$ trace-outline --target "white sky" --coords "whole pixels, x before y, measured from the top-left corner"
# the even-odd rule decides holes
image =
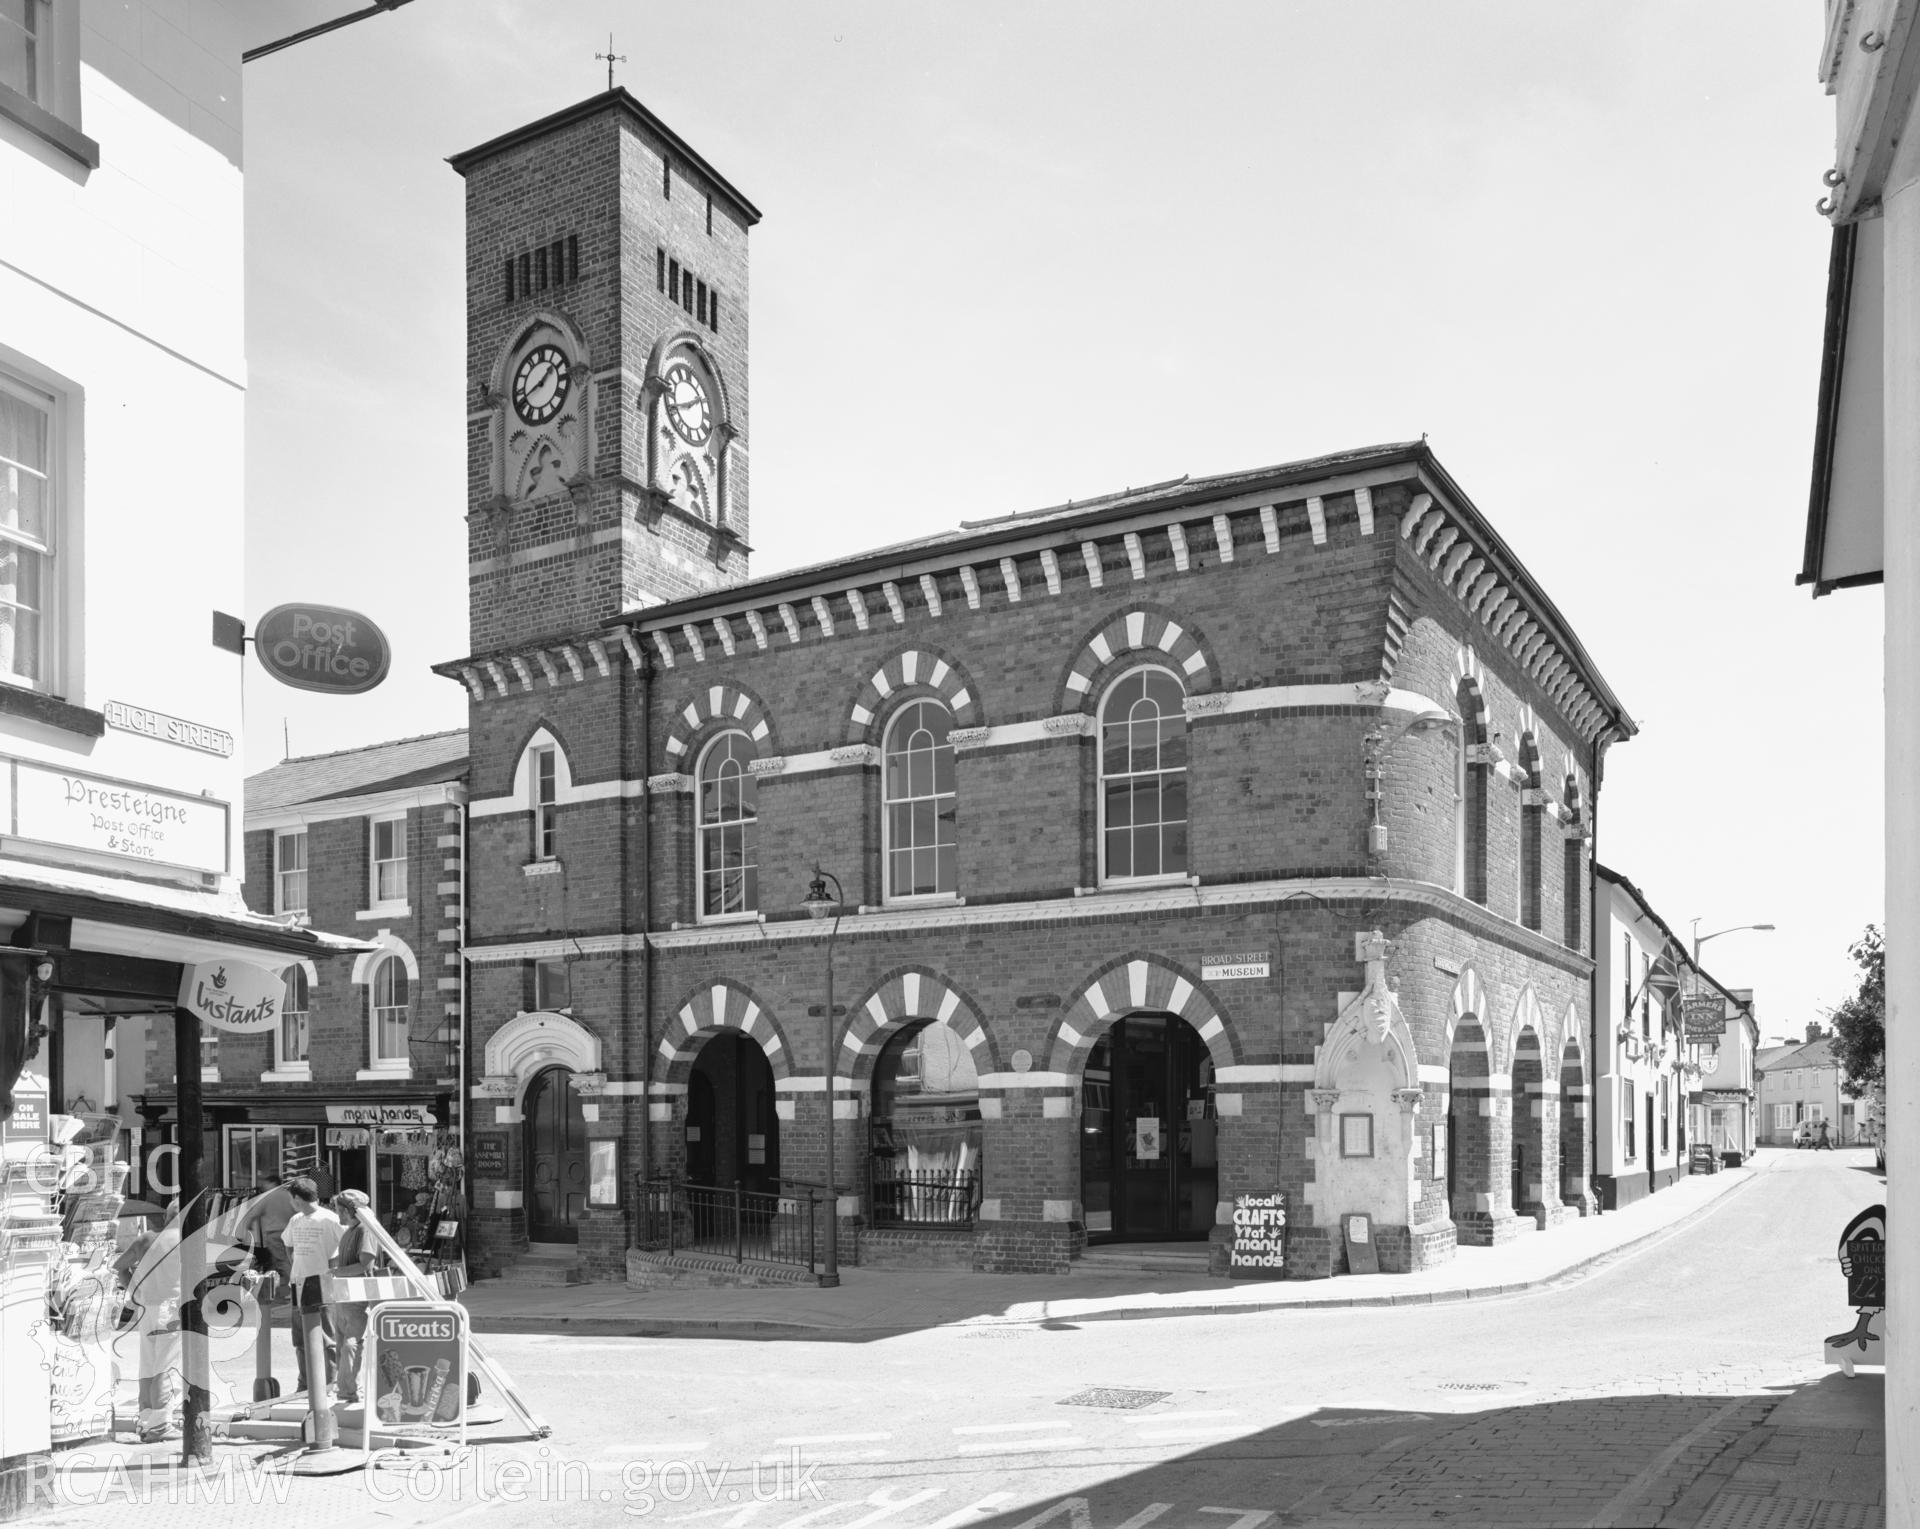
[[[754,574],[1064,499],[1428,434],[1439,456],[1556,601],[1644,732],[1610,754],[1598,819],[1601,860],[1633,878],[1678,932],[1771,920],[1778,934],[1734,934],[1708,948],[1715,975],[1756,989],[1765,1034],[1793,1033],[1852,987],[1844,946],[1883,908],[1879,591],[1812,599],[1793,586],[1804,531],[1829,229],[1813,210],[1833,148],[1832,109],[1816,82],[1819,0],[1430,0],[1156,4],[1065,0],[748,0],[676,7],[623,0],[416,0],[405,8],[247,66],[249,618],[291,598],[348,604],[379,621],[396,646],[392,678],[365,698],[320,698],[279,687],[248,664],[248,767],[302,754],[464,724],[464,692],[426,667],[466,652],[462,184],[445,157],[603,89],[606,33],[629,58],[618,76],[754,202],[752,432]],[[262,0],[295,25],[346,5]]]

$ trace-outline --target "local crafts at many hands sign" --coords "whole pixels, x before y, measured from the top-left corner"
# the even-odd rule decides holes
[[[1839,1263],[1848,1283],[1848,1300],[1857,1310],[1857,1322],[1852,1329],[1825,1339],[1825,1363],[1837,1364],[1849,1377],[1857,1364],[1884,1365],[1884,1316],[1886,1301],[1886,1206],[1875,1204],[1854,1217],[1843,1231],[1839,1244]]]

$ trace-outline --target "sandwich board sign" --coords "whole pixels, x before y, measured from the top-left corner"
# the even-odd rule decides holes
[[[374,1431],[453,1438],[463,1445],[466,1441],[467,1374],[469,1366],[467,1312],[456,1303],[407,1300],[376,1304],[369,1314],[366,1363],[371,1378],[364,1393],[370,1400],[369,1438]]]

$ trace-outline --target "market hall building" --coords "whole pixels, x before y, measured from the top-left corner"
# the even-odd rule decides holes
[[[720,172],[619,88],[453,158],[468,193],[470,655],[437,667],[469,689],[468,1064],[476,1273],[535,1258],[602,1279],[657,1269],[656,1183],[670,1177],[789,1198],[822,1179],[830,1115],[845,1260],[1060,1272],[1099,1242],[1191,1242],[1225,1273],[1237,1198],[1282,1196],[1290,1275],[1344,1270],[1343,1216],[1368,1215],[1383,1268],[1411,1269],[1590,1210],[1591,852],[1603,754],[1635,727],[1552,602],[1423,443],[1395,444],[1010,515],[766,579],[749,579],[748,234],[760,215]],[[802,906],[819,866],[841,888],[841,917],[813,920]]]

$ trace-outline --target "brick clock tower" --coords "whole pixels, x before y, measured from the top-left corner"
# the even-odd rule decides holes
[[[538,638],[585,632],[633,607],[693,596],[746,577],[748,554],[748,234],[760,213],[697,153],[624,89],[616,88],[452,158],[467,197],[467,390],[471,644],[474,654],[502,651]]]
[[[748,564],[748,233],[760,214],[699,155],[625,90],[616,88],[452,158],[467,196],[469,657],[435,666],[470,690],[467,835],[444,838],[446,890],[468,887],[465,952],[447,954],[439,985],[456,1015],[464,960],[472,1144],[472,1257],[494,1271],[533,1247],[543,1276],[624,1278],[634,1175],[649,1171],[647,895],[649,800],[630,788],[645,774],[648,658],[618,619],[635,608],[698,596],[746,579]]]

